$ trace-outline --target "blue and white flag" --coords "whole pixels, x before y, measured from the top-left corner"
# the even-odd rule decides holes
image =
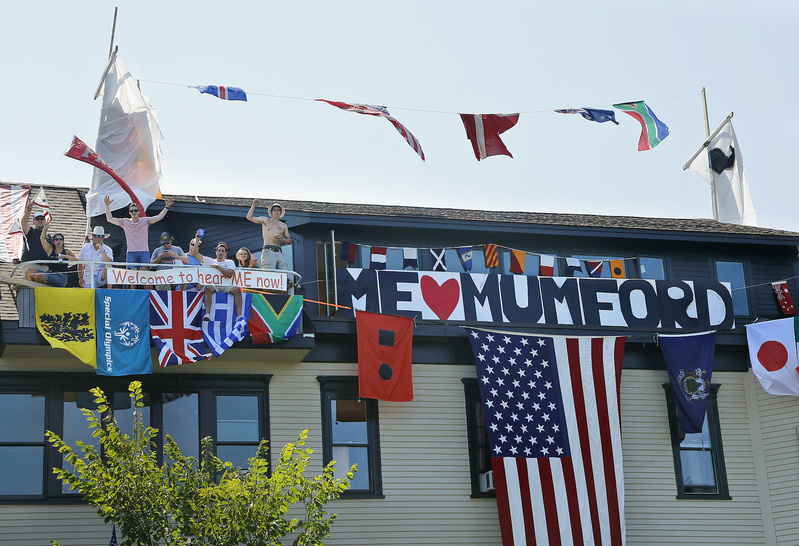
[[[242,293],[242,310],[243,316],[236,319],[236,311],[233,295],[216,291],[213,295],[212,307],[210,312],[211,320],[202,322],[203,338],[213,354],[218,357],[235,343],[242,341],[249,332],[248,323],[251,312],[251,295]]]
[[[574,109],[557,109],[555,112],[567,114],[579,114],[586,120],[602,123],[610,121],[617,125],[619,125],[615,118],[615,112],[611,110],[607,110],[586,108],[576,108]]]
[[[97,339],[97,374],[120,376],[152,373],[152,362],[150,344],[150,310],[149,291],[141,290],[129,290],[95,289],[95,316]]]
[[[246,93],[241,88],[224,86],[210,85],[203,85],[199,86],[192,86],[201,92],[199,93],[210,94],[224,100],[228,100],[247,101]]]
[[[462,262],[466,271],[472,271],[472,252],[473,248],[469,246],[470,247],[459,247],[459,254]]]
[[[445,248],[430,248],[430,251],[433,261],[432,271],[447,271],[447,268],[445,258]]]
[[[410,269],[418,270],[419,266],[418,261],[418,251],[416,248],[406,247],[402,247],[403,261],[403,269],[412,268]]]
[[[565,276],[570,277],[574,276],[577,272],[582,270],[582,264],[580,260],[576,258],[566,258],[566,267]]]
[[[715,331],[695,334],[681,335],[658,335],[658,341],[661,348],[677,405],[678,413],[683,432],[688,433],[702,433],[708,395],[710,391],[710,385],[715,346]]]

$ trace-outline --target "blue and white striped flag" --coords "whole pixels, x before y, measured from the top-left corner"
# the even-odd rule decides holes
[[[251,311],[251,294],[242,294],[242,308],[243,316],[236,319],[236,312],[233,295],[218,292],[213,295],[210,321],[203,321],[202,327],[204,340],[213,354],[218,357],[235,343],[242,341],[249,332],[248,323]]]

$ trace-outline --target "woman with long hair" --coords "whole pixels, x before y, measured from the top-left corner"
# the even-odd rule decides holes
[[[246,247],[241,247],[237,252],[233,259],[236,264],[236,267],[245,268],[258,268],[258,261],[252,257],[250,250]]]
[[[47,238],[47,233],[51,220],[48,220],[43,227],[40,239],[42,246],[49,259],[58,262],[49,265],[49,272],[42,269],[30,269],[26,271],[26,279],[56,287],[64,287],[67,283],[67,278],[68,260],[77,258],[73,252],[65,247],[65,241],[63,233],[56,233],[52,238],[52,245]]]

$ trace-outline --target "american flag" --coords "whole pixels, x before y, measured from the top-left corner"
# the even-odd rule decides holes
[[[490,447],[503,545],[544,544],[625,544],[624,501],[619,400],[619,383],[625,338],[549,337],[467,329],[474,353]]]
[[[115,525],[113,526],[112,527],[112,532],[110,540],[109,546],[118,546],[117,538],[115,529]]]
[[[152,290],[150,294],[150,322],[151,332],[158,355],[158,360],[161,367],[199,361],[210,357],[205,343],[200,325],[203,306],[203,293],[191,291],[160,291]]]
[[[318,101],[325,102],[346,111],[362,114],[383,117],[388,120],[421,158],[424,162],[425,158],[424,153],[418,140],[408,131],[406,127],[395,118],[390,115],[386,107],[381,106],[331,101],[324,99],[315,99]]]

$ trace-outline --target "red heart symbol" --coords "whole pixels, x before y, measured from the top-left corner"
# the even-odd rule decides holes
[[[439,285],[436,280],[429,276],[423,276],[420,283],[423,299],[428,306],[436,315],[441,320],[447,320],[457,306],[460,299],[460,288],[458,282],[454,279],[450,279]]]

